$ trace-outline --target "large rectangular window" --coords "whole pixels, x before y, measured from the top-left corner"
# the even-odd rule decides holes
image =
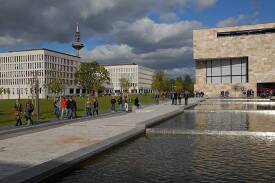
[[[209,84],[234,83],[232,84],[239,83],[247,83],[248,81],[248,59],[247,57],[245,58],[237,58],[223,59],[219,59],[207,60],[205,66],[206,64],[206,83]]]

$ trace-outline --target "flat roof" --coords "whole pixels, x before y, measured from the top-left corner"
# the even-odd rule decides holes
[[[33,48],[35,49],[30,49],[20,50],[8,51],[8,53],[17,52],[22,52],[33,51],[37,51],[42,50],[52,52],[61,54],[74,57],[79,58],[80,58],[80,57],[66,53],[53,50],[45,48]],[[3,53],[5,53],[4,51]]]
[[[215,29],[213,30],[220,29],[230,28],[228,29],[233,28],[245,28],[250,27],[263,26],[265,27],[269,25],[270,27],[271,25],[270,29],[271,28],[275,27],[275,22],[270,22],[268,23],[249,24],[241,25],[231,26],[215,27],[208,27],[196,29],[193,30],[206,30],[210,29],[208,30]]]
[[[129,64],[125,63],[124,64],[122,63],[120,64],[101,64],[99,65],[106,66],[122,66],[126,65],[124,66],[131,65],[137,65],[139,64],[133,63],[131,64],[130,62]]]

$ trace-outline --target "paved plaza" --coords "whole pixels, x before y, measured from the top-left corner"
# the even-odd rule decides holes
[[[4,139],[0,141],[0,181],[4,182],[6,178],[28,170],[44,163],[57,159],[66,155],[91,146],[92,145],[100,145],[103,147],[105,142],[113,138],[114,140],[118,136],[137,129],[145,131],[146,123],[153,119],[173,113],[173,112],[183,110],[183,106],[175,105],[171,105],[169,101],[158,105],[152,105],[136,111],[122,115],[78,122],[73,123],[32,133],[29,133]],[[190,104],[198,102],[199,99],[189,99]]]

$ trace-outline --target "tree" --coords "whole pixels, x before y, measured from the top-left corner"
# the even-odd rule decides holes
[[[82,86],[83,89],[87,89],[85,90],[89,93],[91,93],[92,90],[93,91],[97,92],[100,87],[101,89],[103,82],[111,80],[110,79],[109,74],[107,70],[102,66],[101,66],[96,62],[95,61],[91,62],[81,63],[80,66],[79,70],[75,73],[76,83],[77,83]]]
[[[167,90],[167,80],[165,76],[165,73],[163,71],[159,70],[158,71],[157,70],[153,76],[152,83],[152,89],[158,92],[162,92],[166,90]]]
[[[194,82],[190,76],[189,75],[185,75],[184,79],[183,80],[183,89],[185,90],[189,90],[187,91],[193,92],[194,90]]]
[[[59,94],[63,92],[65,87],[65,86],[62,79],[54,79],[53,81],[48,84],[48,88],[51,92],[55,94]]]
[[[8,95],[8,100],[10,97],[10,88],[7,88],[6,91]]]
[[[130,85],[129,80],[126,78],[120,78],[120,84],[121,90],[124,94],[124,90],[125,91],[128,93]]]
[[[183,82],[182,81],[177,79],[175,82],[175,89],[177,92],[181,92],[183,89]]]
[[[4,88],[2,86],[0,89],[0,94],[1,96],[4,92]]]

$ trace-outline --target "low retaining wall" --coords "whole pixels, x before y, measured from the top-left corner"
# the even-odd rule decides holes
[[[145,133],[147,127],[150,127],[160,123],[176,115],[183,113],[184,109],[198,104],[201,100],[195,103],[185,106],[177,110],[151,119],[137,124],[136,128],[133,129],[103,141],[78,150],[63,156],[41,164],[30,168],[15,174],[11,175],[0,180],[1,183],[34,183],[43,181],[49,179],[54,176],[56,176],[69,169],[74,167],[79,164],[98,154],[103,152],[113,147]]]

